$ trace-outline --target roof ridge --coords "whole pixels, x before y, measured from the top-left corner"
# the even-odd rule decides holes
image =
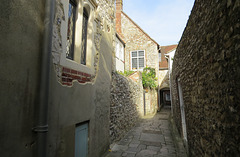
[[[143,33],[151,40],[156,44],[159,45],[156,41],[149,36],[144,30],[131,19],[125,12],[121,11],[134,25],[142,31],[142,33]]]

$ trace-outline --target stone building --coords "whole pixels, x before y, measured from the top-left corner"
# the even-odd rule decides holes
[[[185,142],[188,147],[190,156],[239,156],[240,152],[240,131],[240,79],[240,20],[240,0],[216,1],[204,1],[196,0],[186,27],[174,57],[172,76],[171,80],[172,84],[173,112],[175,123]]]
[[[39,157],[48,156],[67,157],[72,157],[79,154],[91,157],[101,156],[108,148],[110,143],[109,130],[111,71],[112,73],[112,57],[114,53],[114,40],[115,36],[114,19],[115,14],[114,7],[114,1],[110,0],[58,0],[54,1],[38,0],[30,0],[26,1],[6,1],[2,2],[0,11],[2,16],[1,21],[1,57],[0,67],[2,82],[0,96],[1,103],[0,108],[0,121],[2,125],[0,129],[0,152],[1,156],[20,156],[29,157],[34,156]]]
[[[158,77],[159,81],[159,102],[160,100],[159,107],[161,108],[164,106],[170,106],[171,104],[170,87],[170,76],[172,64],[172,60],[174,56],[177,47],[176,43],[175,45],[171,45],[163,46],[160,47],[159,60],[159,73]]]
[[[135,23],[127,14],[123,12],[123,1],[121,0],[116,0],[116,30],[118,34],[122,37],[125,42],[125,70],[130,71],[141,71],[146,67],[150,67],[155,69],[156,75],[157,77],[159,73],[159,65],[158,60],[160,45],[154,40]],[[154,113],[156,111],[157,103],[157,92],[154,90],[146,94],[146,105],[151,107],[150,108],[150,112]]]

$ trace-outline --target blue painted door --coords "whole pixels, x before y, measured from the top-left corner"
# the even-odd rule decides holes
[[[79,125],[76,126],[75,135],[75,157],[87,157],[88,155],[88,123],[83,124]]]

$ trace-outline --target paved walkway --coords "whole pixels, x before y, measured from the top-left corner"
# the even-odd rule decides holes
[[[179,149],[179,141],[177,145],[175,141],[172,137],[172,132],[170,128],[169,115],[170,117],[170,109],[164,108],[161,112],[157,113],[154,117],[149,117],[141,121],[136,127],[129,131],[125,137],[120,141],[112,146],[111,151],[105,157],[186,157],[186,154],[181,143]]]

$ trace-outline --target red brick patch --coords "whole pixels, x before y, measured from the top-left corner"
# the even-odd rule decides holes
[[[77,80],[80,84],[81,83],[91,82],[91,74],[86,73],[78,71],[64,67],[62,69],[61,81],[63,85],[72,86],[72,82],[73,80]]]

